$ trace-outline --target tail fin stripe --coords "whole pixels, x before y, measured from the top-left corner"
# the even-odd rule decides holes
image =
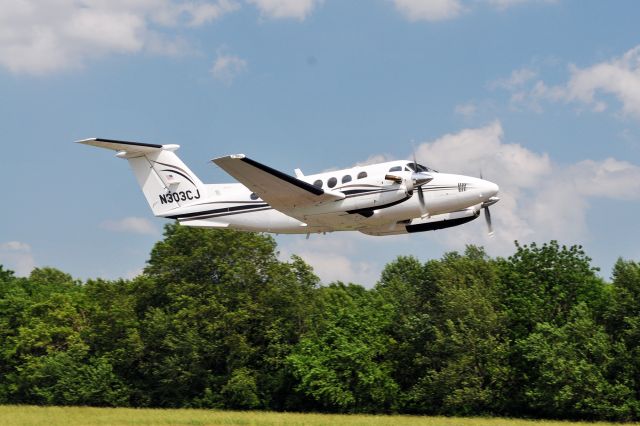
[[[163,165],[165,166],[174,168],[179,170],[183,172],[183,173],[187,173],[186,169],[185,171],[184,169],[172,164],[162,163],[164,162],[155,161],[151,160],[153,163]]]
[[[198,186],[193,182],[193,180],[186,175],[176,170],[166,169],[161,170],[164,171],[175,173],[183,177],[193,184],[194,186]]]

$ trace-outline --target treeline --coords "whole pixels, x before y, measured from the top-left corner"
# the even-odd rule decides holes
[[[387,265],[374,289],[340,282],[321,287],[311,268],[295,255],[290,262],[278,261],[275,240],[260,234],[190,228],[171,224],[153,249],[144,274],[132,280],[76,280],[55,268],[36,268],[27,279],[0,268],[0,403],[156,407],[202,407],[306,411],[519,416],[554,418],[634,420],[640,419],[640,263],[618,260],[611,284],[600,279],[581,248],[560,246],[555,242],[517,247],[510,258],[489,258],[480,247],[469,246],[463,254],[454,252],[423,264],[413,257],[401,257]]]

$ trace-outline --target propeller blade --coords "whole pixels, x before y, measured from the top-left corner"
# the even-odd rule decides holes
[[[483,209],[486,222],[488,229],[490,237],[491,236],[494,234],[493,231],[491,217],[490,212],[488,207],[484,207]]]
[[[421,186],[419,187],[418,188],[418,196],[420,204],[421,207],[423,212],[426,210],[426,203],[425,203],[423,191],[422,186]]]

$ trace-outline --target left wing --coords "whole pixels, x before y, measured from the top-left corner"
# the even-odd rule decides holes
[[[243,184],[274,208],[288,214],[297,209],[310,207],[328,202],[337,201],[345,198],[344,193],[337,191],[326,191],[313,185],[248,158],[243,153],[217,158],[212,161],[237,180]]]

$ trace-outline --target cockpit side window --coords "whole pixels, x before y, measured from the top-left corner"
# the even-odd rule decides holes
[[[365,171],[363,171],[359,173],[358,172],[357,179],[362,179],[367,177],[367,172]]]
[[[402,171],[402,166],[394,166],[389,169],[389,173],[390,172]]]
[[[406,165],[410,170],[414,171],[421,172],[436,172],[436,171],[425,166],[420,164],[409,163]],[[416,167],[417,165],[417,169],[416,171]]]

